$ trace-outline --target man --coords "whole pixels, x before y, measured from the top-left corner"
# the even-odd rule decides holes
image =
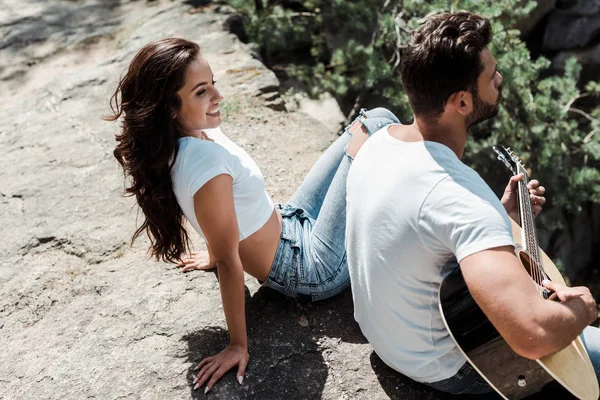
[[[513,350],[523,357],[537,359],[563,348],[583,332],[597,375],[599,370],[600,336],[596,328],[586,328],[596,317],[596,305],[588,289],[583,287],[569,288],[548,282],[547,287],[556,292],[561,302],[543,301],[515,256],[509,218],[517,212],[516,187],[522,176],[512,177],[500,202],[477,173],[461,162],[469,128],[496,115],[501,97],[501,76],[488,46],[492,35],[489,21],[477,15],[462,12],[431,17],[414,32],[404,53],[401,72],[404,87],[414,112],[414,123],[410,125],[393,125],[384,128],[367,141],[354,161],[347,182],[347,248],[356,320],[375,351],[386,364],[412,379],[450,393],[484,393],[492,390],[460,353],[444,326],[438,307],[439,286],[448,271],[448,259],[456,258],[473,298]],[[544,188],[534,180],[529,187],[536,214],[544,203]]]

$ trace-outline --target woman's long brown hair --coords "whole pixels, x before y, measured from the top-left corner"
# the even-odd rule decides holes
[[[125,195],[134,196],[144,215],[144,221],[133,234],[132,243],[145,231],[151,242],[150,252],[153,257],[168,262],[177,262],[182,254],[189,249],[189,237],[183,225],[184,219],[183,213],[177,202],[172,186],[171,171],[179,149],[178,141],[182,131],[174,115],[179,110],[181,103],[177,93],[184,85],[185,72],[188,65],[200,55],[198,44],[175,37],[152,42],[143,47],[132,60],[126,74],[121,79],[110,103],[113,115],[106,118],[111,121],[121,118],[121,132],[116,135],[117,144],[113,154],[123,168],[125,178],[129,178],[130,186],[125,188]]]

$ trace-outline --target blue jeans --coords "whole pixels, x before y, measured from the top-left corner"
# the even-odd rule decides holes
[[[452,377],[441,381],[427,384],[427,385],[439,390],[453,394],[482,394],[492,392],[493,390],[474,368],[467,362],[461,368],[459,372]],[[588,353],[596,374],[596,378],[600,380],[600,329],[589,326],[584,329],[581,337]]]
[[[282,230],[280,242],[268,277],[264,284],[288,296],[305,301],[314,301],[326,299],[339,293],[350,284],[346,257],[345,240],[346,212],[346,181],[353,158],[346,151],[351,138],[349,128],[352,124],[344,129],[344,133],[328,148],[309,172],[300,186],[288,202],[277,206],[282,217]],[[368,111],[362,110],[357,118],[366,129],[369,135],[390,124],[399,122],[392,112],[382,107]]]
[[[600,382],[600,329],[592,326],[586,327],[581,335],[581,338],[587,351],[593,366],[597,378]]]

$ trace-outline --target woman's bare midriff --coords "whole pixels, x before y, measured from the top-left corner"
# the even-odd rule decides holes
[[[240,242],[239,249],[240,257],[245,271],[262,282],[266,280],[269,274],[279,244],[282,227],[281,217],[277,209],[275,209],[267,222],[256,232],[247,238]],[[369,136],[366,129],[358,120],[349,128],[354,137],[349,146],[349,151],[353,145],[353,152],[355,153]],[[363,135],[356,135],[358,131],[362,131]]]
[[[275,208],[269,219],[259,230],[240,242],[239,247],[240,258],[245,271],[256,278],[261,282],[267,279],[279,244],[282,227],[281,216]]]

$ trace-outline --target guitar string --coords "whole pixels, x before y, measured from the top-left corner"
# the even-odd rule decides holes
[[[525,233],[525,249],[530,253],[532,243],[529,233],[529,216],[527,211],[526,202],[523,200],[525,195],[524,193],[524,189],[527,185],[523,182],[526,180],[524,175],[522,180],[518,183],[519,195],[519,201],[521,206],[522,214],[521,218],[522,220],[522,228]],[[536,278],[534,270],[531,270],[531,274],[534,279]],[[520,169],[519,167],[517,173],[521,173]]]
[[[538,260],[536,252],[537,245],[537,241],[535,237],[535,226],[533,223],[529,194],[527,188],[527,182],[523,182],[522,187],[523,197],[525,204],[526,217],[527,221],[526,226],[526,233],[529,241],[528,250],[534,262],[534,266],[530,267],[534,276],[534,279],[538,285],[541,285],[541,274],[538,267]]]
[[[537,284],[537,289],[539,293],[543,295],[545,291],[541,284],[545,274],[541,262],[541,256],[535,230],[535,224],[532,206],[529,192],[527,187],[528,183],[528,175],[520,161],[514,157],[509,151],[510,156],[516,164],[517,173],[523,173],[523,179],[518,184],[518,191],[519,195],[518,199],[521,211],[521,216],[522,228],[525,232],[525,248],[535,262],[533,266],[530,264],[530,273],[533,279]]]
[[[539,253],[532,208],[528,188],[527,190],[528,181],[528,177],[526,172],[519,163],[519,168],[523,174],[523,178],[521,182],[519,182],[520,195],[520,200],[522,204],[523,216],[522,220],[526,234],[525,235],[526,246],[529,253],[535,262],[535,266],[530,266],[531,276],[540,287],[543,279],[543,273],[540,266],[540,262]],[[539,293],[543,292],[543,288],[538,288]]]

